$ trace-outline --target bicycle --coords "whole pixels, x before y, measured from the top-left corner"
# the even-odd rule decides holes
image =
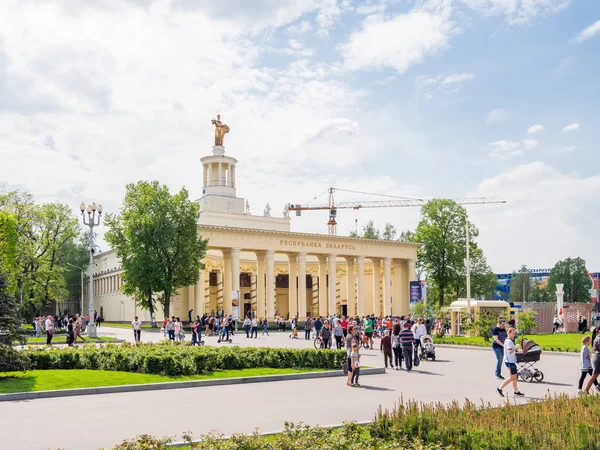
[[[320,337],[317,336],[314,340],[314,345],[315,349],[322,349],[323,347],[323,343]]]

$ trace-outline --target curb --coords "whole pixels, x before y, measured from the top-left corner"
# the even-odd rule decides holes
[[[112,340],[100,340],[88,341],[81,343],[74,344],[77,345],[101,344],[113,343],[118,344],[126,341],[122,339],[114,339]],[[31,343],[27,343],[23,345],[19,344],[13,346],[17,347],[38,346],[46,346],[46,342],[33,342]],[[67,344],[63,342],[53,342],[49,347],[60,346],[66,346]]]
[[[314,372],[248,377],[232,378],[209,380],[203,380],[172,382],[131,385],[113,386],[90,388],[82,388],[33,392],[29,392],[6,394],[0,394],[0,402],[75,396],[116,393],[135,392],[174,389],[218,386],[229,385],[282,381],[289,381],[307,379],[339,377],[346,377],[341,369],[336,371]],[[361,371],[361,375],[368,375],[385,374],[385,368],[366,368]]]
[[[487,351],[491,350],[491,346],[489,347],[482,347],[466,345],[448,344],[434,344],[438,346],[445,348],[450,348],[472,350],[478,350]],[[561,352],[542,350],[542,353],[558,356],[565,356],[578,357],[581,355],[577,352]]]

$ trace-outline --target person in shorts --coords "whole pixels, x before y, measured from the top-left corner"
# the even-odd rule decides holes
[[[363,322],[364,331],[370,345],[370,348],[373,349],[373,321],[368,315]]]
[[[510,327],[507,331],[507,337],[504,342],[504,362],[509,371],[509,377],[503,381],[503,383],[495,389],[501,397],[504,397],[503,388],[512,382],[515,396],[521,396],[525,395],[518,390],[517,379],[518,374],[517,367],[517,358],[516,353],[520,347],[514,343],[516,332],[515,328]]]
[[[591,363],[593,372],[591,377],[587,384],[584,393],[588,394],[592,386],[600,374],[600,334],[597,334],[593,340],[593,345],[592,343],[593,351],[593,355],[591,359]],[[594,336],[594,332],[592,335]]]

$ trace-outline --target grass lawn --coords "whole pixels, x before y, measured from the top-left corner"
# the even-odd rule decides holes
[[[529,335],[525,337],[534,341],[545,351],[574,351],[579,352],[581,348],[581,340],[584,335],[577,333],[572,333],[568,334],[545,334]],[[436,340],[436,343],[443,344],[449,344],[470,345],[484,347],[491,347],[493,341],[485,342],[482,337],[446,337]],[[585,334],[591,336],[590,332]],[[521,337],[516,340],[520,341]]]
[[[159,375],[124,372],[93,370],[43,370],[23,372],[0,372],[0,394],[38,391],[125,385],[197,380],[249,377],[254,376],[303,373],[323,371],[323,369],[263,368],[216,371],[198,375],[172,377]]]
[[[52,344],[61,344],[65,343],[66,339],[66,334],[58,334],[53,337]],[[112,337],[101,336],[96,338],[90,338],[84,335],[84,339],[92,341],[107,341],[116,340],[116,338]],[[38,338],[28,338],[27,343],[46,343],[46,337],[40,337]],[[79,339],[77,343],[82,343]]]

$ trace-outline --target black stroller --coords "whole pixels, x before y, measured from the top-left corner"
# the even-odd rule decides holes
[[[544,378],[544,373],[535,367],[535,363],[539,362],[542,350],[534,341],[526,339],[522,339],[522,352],[518,352],[516,353],[518,368],[518,374],[524,382],[530,382],[534,381],[541,382]]]

